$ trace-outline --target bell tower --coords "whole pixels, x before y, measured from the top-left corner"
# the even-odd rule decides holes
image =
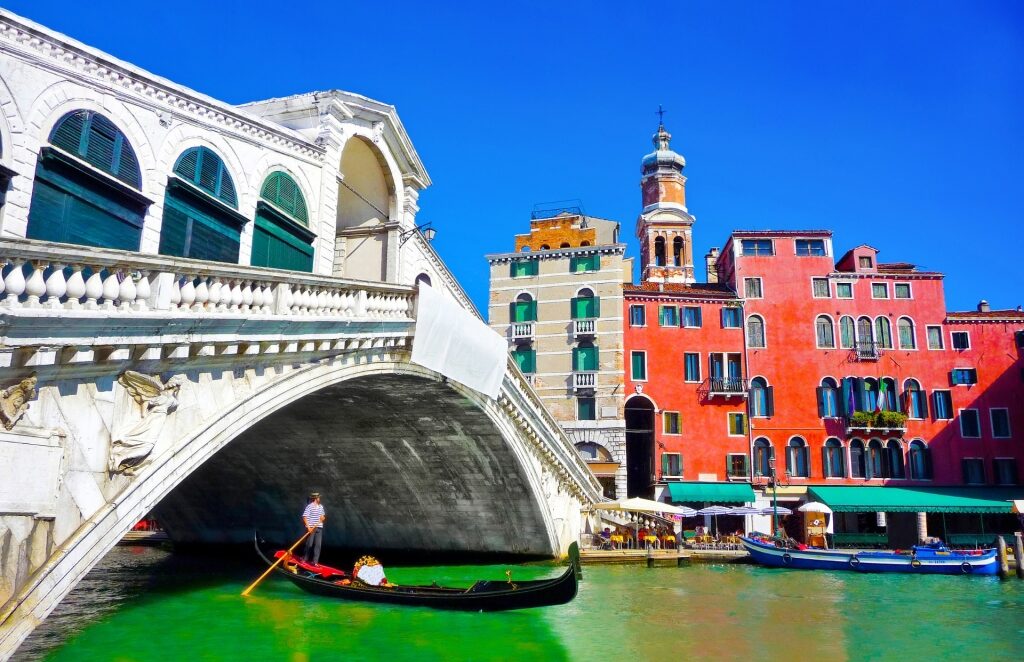
[[[637,222],[636,231],[641,247],[641,280],[650,282],[691,283],[695,282],[692,245],[692,225],[696,219],[687,212],[685,190],[686,178],[683,174],[685,159],[670,148],[671,136],[664,127],[663,122],[659,122],[658,130],[653,136],[655,151],[643,157],[641,184],[643,208]]]

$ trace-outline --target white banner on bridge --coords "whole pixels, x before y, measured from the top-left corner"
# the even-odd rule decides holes
[[[412,361],[493,398],[497,399],[506,370],[508,357],[507,341],[452,299],[420,282],[412,357]]]

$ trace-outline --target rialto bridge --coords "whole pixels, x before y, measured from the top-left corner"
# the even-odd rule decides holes
[[[600,485],[503,349],[491,360],[490,391],[459,375],[488,367],[473,350],[486,328],[416,222],[417,196],[430,181],[392,106],[337,90],[235,106],[205,97],[0,9],[0,594],[0,659],[5,658],[139,519],[154,511],[175,541],[242,543],[258,528],[279,541],[297,537],[299,516],[309,490],[321,491],[329,515],[324,544],[377,552],[393,549],[561,555],[580,534],[582,509],[600,498]],[[435,364],[413,358],[431,342],[420,329],[441,308],[446,321],[465,316],[465,345],[457,328],[439,340],[452,343],[449,356]]]

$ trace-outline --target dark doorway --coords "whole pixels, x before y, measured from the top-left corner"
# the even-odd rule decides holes
[[[647,397],[633,397],[625,403],[627,481],[627,497],[635,497],[652,498],[654,477],[654,405]]]

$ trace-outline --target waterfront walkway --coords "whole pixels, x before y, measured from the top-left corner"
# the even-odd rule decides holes
[[[644,564],[661,566],[666,565],[687,565],[691,563],[723,563],[746,562],[750,555],[744,550],[680,549],[682,550],[671,549],[665,550],[622,549],[618,550],[582,550],[581,561],[583,565],[604,564]]]

